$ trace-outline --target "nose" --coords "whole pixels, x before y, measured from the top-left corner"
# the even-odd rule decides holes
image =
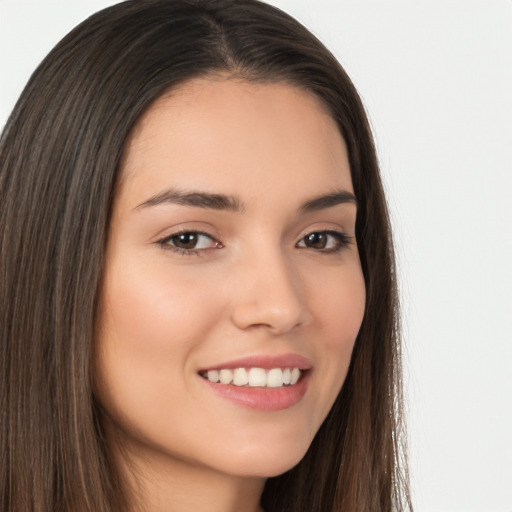
[[[245,330],[252,328],[264,328],[274,335],[280,335],[295,329],[306,322],[308,316],[302,284],[298,272],[286,258],[277,250],[272,254],[266,254],[254,255],[239,267],[238,271],[234,276],[234,301],[232,305],[231,315],[233,323],[240,329]]]

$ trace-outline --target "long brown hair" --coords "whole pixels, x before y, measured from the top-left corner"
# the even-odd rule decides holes
[[[220,73],[258,81],[284,81],[309,91],[322,100],[337,123],[348,146],[353,185],[359,204],[356,234],[366,285],[367,301],[365,315],[343,389],[303,460],[286,474],[268,480],[261,501],[266,512],[387,512],[411,508],[407,479],[402,417],[401,364],[395,271],[389,221],[372,138],[362,103],[348,76],[327,49],[305,28],[280,10],[254,0],[131,0],[101,11],[82,23],[58,44],[33,74],[7,123],[0,142],[0,412],[1,416],[0,467],[0,509],[8,512],[123,511],[123,489],[102,434],[101,418],[92,391],[92,349],[108,224],[121,156],[129,133],[140,116],[161,94],[192,78]]]

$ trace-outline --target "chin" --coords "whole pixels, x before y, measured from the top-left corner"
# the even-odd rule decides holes
[[[244,477],[269,478],[278,476],[288,471],[297,465],[302,459],[306,453],[309,447],[309,443],[307,446],[296,445],[287,447],[283,446],[278,447],[271,445],[257,449],[253,454],[245,452],[242,457],[231,457],[227,464],[226,470],[229,473]]]

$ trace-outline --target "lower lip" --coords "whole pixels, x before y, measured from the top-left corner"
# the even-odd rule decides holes
[[[307,391],[309,372],[306,372],[295,385],[278,387],[278,388],[249,387],[241,386],[219,384],[200,377],[210,388],[221,397],[251,409],[256,409],[264,411],[277,411],[289,408],[298,403],[304,396]]]

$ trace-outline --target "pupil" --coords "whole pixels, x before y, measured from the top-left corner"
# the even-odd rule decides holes
[[[174,244],[178,247],[186,249],[190,249],[194,248],[197,243],[197,234],[193,233],[184,233],[175,237]]]
[[[306,238],[306,246],[318,249],[322,249],[326,247],[327,238],[325,234],[323,233],[310,233]]]

